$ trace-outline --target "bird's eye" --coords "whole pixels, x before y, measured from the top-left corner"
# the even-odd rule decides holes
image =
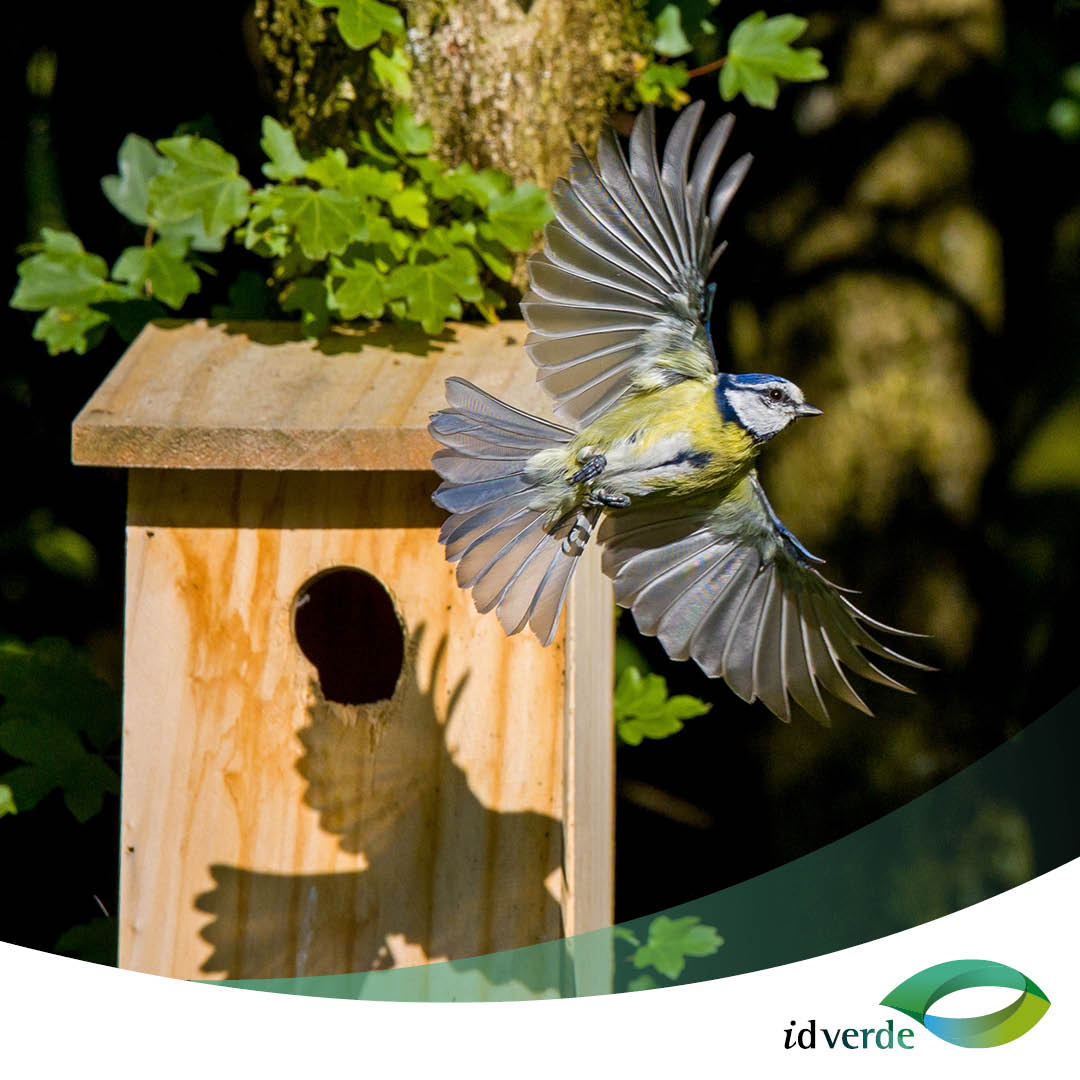
[[[767,396],[771,402],[779,402],[783,400],[785,396],[782,390],[776,387],[768,389]]]

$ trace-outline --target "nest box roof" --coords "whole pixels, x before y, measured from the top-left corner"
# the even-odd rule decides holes
[[[209,325],[201,321],[151,323],[142,332],[73,422],[73,460],[76,464],[125,467],[286,470],[426,470],[437,446],[426,432],[429,414],[446,405],[442,383],[451,375],[460,375],[516,406],[545,417],[551,416],[549,400],[535,382],[535,369],[522,348],[528,328],[517,320],[488,325],[453,324],[437,339],[394,325],[332,335],[317,342],[303,338],[295,324],[256,322]]]

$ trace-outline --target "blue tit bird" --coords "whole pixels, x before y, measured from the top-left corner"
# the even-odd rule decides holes
[[[448,407],[432,416],[429,431],[443,447],[432,459],[442,482],[432,499],[450,514],[439,537],[481,613],[494,609],[509,635],[529,626],[546,646],[554,637],[571,577],[583,551],[595,533],[618,604],[631,610],[641,633],[657,636],[672,659],[692,659],[749,703],[759,698],[777,717],[790,721],[793,701],[824,724],[830,720],[822,690],[869,713],[844,670],[906,691],[863,653],[925,669],[877,640],[868,629],[903,634],[863,613],[817,569],[815,557],[785,528],[769,504],[754,467],[763,446],[798,419],[820,414],[795,384],[779,376],[720,372],[708,331],[714,288],[705,283],[725,245],[716,246],[716,231],[752,160],[745,154],[711,184],[734,121],[729,114],[716,123],[690,155],[703,107],[699,101],[681,112],[658,160],[653,108],[640,112],[631,131],[628,156],[613,129],[601,134],[595,164],[578,145],[573,151],[570,176],[553,186],[554,220],[546,226],[544,250],[528,259],[530,286],[521,307],[530,330],[525,346],[567,427],[521,412],[458,377],[447,380]]]

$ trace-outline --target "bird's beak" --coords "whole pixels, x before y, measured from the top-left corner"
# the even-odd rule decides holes
[[[807,403],[803,403],[798,406],[795,412],[796,416],[801,417],[816,416],[822,414],[822,410]]]

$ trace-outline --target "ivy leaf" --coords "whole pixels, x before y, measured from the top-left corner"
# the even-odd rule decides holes
[[[680,63],[668,65],[654,64],[648,65],[635,81],[635,91],[644,104],[670,104],[677,109],[690,102],[690,97],[682,89],[690,79],[686,66]]]
[[[554,214],[545,192],[534,184],[527,182],[518,185],[509,193],[497,196],[490,201],[488,208],[488,221],[481,225],[481,233],[485,238],[497,240],[512,251],[526,251],[532,246],[534,235]]]
[[[387,127],[380,119],[375,121],[376,130],[385,143],[401,155],[427,155],[433,146],[434,139],[432,126],[427,123],[420,125],[416,123],[410,108],[404,104],[398,104],[395,108],[391,127]]]
[[[358,136],[356,145],[365,156],[384,164],[392,165],[396,163],[397,158],[378,146],[368,131],[361,131]],[[380,123],[376,121],[376,128]]]
[[[263,274],[253,270],[244,270],[239,272],[227,293],[228,304],[213,306],[211,310],[212,318],[222,320],[256,320],[269,318],[273,311],[273,295]]]
[[[440,333],[448,317],[461,318],[462,310],[458,297],[471,302],[483,299],[483,290],[479,283],[475,262],[469,252],[462,248],[455,248],[449,255],[430,261],[398,266],[389,274],[386,285],[388,299],[400,298],[405,301],[405,316],[418,322],[428,334]]]
[[[82,355],[102,341],[108,321],[108,315],[87,307],[70,308],[53,306],[36,320],[32,333],[32,338],[45,344],[50,355],[55,356],[67,352]]]
[[[262,138],[259,144],[270,160],[262,166],[263,174],[275,181],[289,181],[303,176],[308,164],[298,150],[293,133],[272,117],[264,117],[262,123]]]
[[[150,247],[141,246],[127,248],[120,256],[113,268],[113,275],[117,280],[125,282],[174,309],[182,307],[187,298],[200,290],[201,284],[197,273],[185,259],[188,243],[181,237],[163,236]]]
[[[351,198],[374,197],[386,202],[405,185],[402,173],[392,170],[382,170],[368,164],[362,164],[348,170],[340,189]]]
[[[684,969],[686,957],[699,958],[715,954],[724,942],[715,927],[700,924],[700,919],[694,915],[673,919],[666,916],[659,916],[650,924],[647,942],[636,951],[633,957],[634,968],[640,969],[651,966],[671,980],[677,979]]]
[[[648,973],[644,973],[631,980],[627,985],[627,990],[631,992],[638,991],[656,989],[658,984],[655,979]]]
[[[123,341],[128,344],[135,339],[149,321],[164,317],[167,313],[166,308],[156,300],[141,298],[133,298],[128,300],[102,302],[95,305],[94,310],[107,316],[109,323]]]
[[[0,817],[10,814],[17,814],[17,808],[12,791],[8,785],[0,784]]]
[[[405,41],[405,26],[401,13],[393,7],[378,0],[307,0],[313,6],[321,8],[338,7],[337,25],[343,39],[353,50],[362,50],[374,44],[385,33],[400,41]]]
[[[384,274],[372,263],[359,259],[346,263],[337,258],[331,258],[331,272],[327,278],[331,305],[346,321],[361,317],[375,319],[382,315],[385,307]]]
[[[315,261],[325,259],[328,254],[342,254],[351,242],[368,238],[363,205],[335,190],[327,188],[317,190],[306,186],[282,186],[275,189],[269,204],[273,222],[287,226],[294,231],[301,250],[306,257]]]
[[[416,186],[409,186],[391,196],[389,202],[391,211],[395,217],[405,220],[418,228],[427,229],[430,223],[427,208],[427,197],[424,191]]]
[[[661,11],[655,21],[656,32],[653,41],[653,48],[658,54],[670,57],[678,57],[691,51],[691,43],[687,38],[682,26],[682,17],[679,7],[673,3],[669,3]]]
[[[98,916],[89,922],[72,927],[61,935],[53,947],[53,952],[89,962],[115,967],[117,950],[117,925],[114,920],[103,916]]]
[[[338,189],[346,181],[349,171],[346,154],[341,148],[331,148],[325,152],[318,158],[306,164],[304,174],[307,178],[315,181],[323,186]]]
[[[237,159],[210,140],[190,135],[158,140],[157,147],[176,167],[152,178],[149,185],[149,209],[151,217],[166,223],[180,223],[197,214],[207,235],[213,241],[221,241],[232,227],[239,225],[247,215],[250,203],[250,184],[239,175]]]
[[[493,199],[510,194],[513,188],[512,178],[506,173],[494,168],[485,168],[477,172],[466,162],[453,169],[431,176],[432,192],[436,198],[448,200],[461,196],[467,198],[485,211]],[[421,172],[422,179],[429,179]]]
[[[281,301],[281,308],[286,311],[299,311],[302,330],[306,336],[317,338],[322,336],[328,331],[330,323],[326,283],[321,278],[305,277],[292,282]]]
[[[812,81],[828,77],[827,69],[820,63],[821,52],[814,48],[793,49],[789,45],[805,31],[808,20],[789,14],[767,18],[764,12],[760,11],[740,21],[729,38],[727,61],[720,74],[720,88],[723,99],[730,102],[741,91],[750,104],[771,109],[775,107],[779,90],[778,77],[793,81]]]
[[[684,720],[707,713],[711,706],[689,695],[678,695],[668,698],[666,681],[661,675],[649,674],[644,677],[636,666],[627,666],[620,676],[615,690],[614,707],[616,727],[619,738],[629,745],[639,745],[644,738],[664,738],[682,730]]]
[[[120,736],[120,713],[118,696],[95,676],[85,655],[66,642],[55,639],[43,639],[30,648],[9,644],[0,649],[0,750],[24,763],[0,777],[0,783],[9,787],[20,812],[33,808],[48,793],[61,789],[67,807],[80,822],[99,812],[105,794],[119,794],[119,778],[100,753]]]
[[[498,241],[479,236],[471,243],[473,248],[487,267],[501,280],[509,282],[512,276],[514,264],[511,254],[503,244]]]
[[[43,239],[42,250],[19,263],[17,269],[19,282],[10,302],[15,309],[37,311],[56,306],[74,309],[111,297],[118,288],[107,281],[108,266],[101,257],[86,252],[74,233],[42,229]]]
[[[389,56],[379,49],[372,49],[370,55],[372,75],[379,84],[390,91],[393,95],[406,100],[412,97],[412,87],[409,77],[409,58],[401,47],[397,46]]]
[[[124,139],[118,152],[118,174],[104,177],[101,182],[103,191],[110,203],[123,215],[137,225],[144,226],[151,224],[148,208],[149,200],[149,184],[154,177],[171,168],[169,160],[158,154],[150,140],[134,134],[129,134]]]

